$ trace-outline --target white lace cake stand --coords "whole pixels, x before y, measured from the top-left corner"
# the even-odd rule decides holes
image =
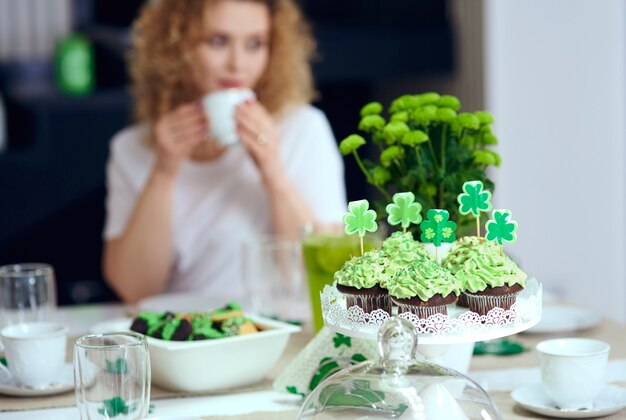
[[[448,315],[435,314],[426,319],[419,319],[416,315],[406,312],[397,315],[410,321],[417,327],[419,352],[428,358],[439,356],[446,351],[448,346],[452,344],[468,343],[495,339],[515,334],[530,328],[537,324],[541,318],[542,304],[542,286],[534,277],[526,281],[525,287],[518,295],[515,304],[508,310],[494,308],[485,316],[454,305],[448,305]],[[354,306],[347,309],[345,297],[333,286],[325,286],[321,296],[322,311],[325,324],[331,331],[354,337],[373,340],[377,340],[378,329],[391,314],[383,310],[376,310],[368,314],[359,307]]]

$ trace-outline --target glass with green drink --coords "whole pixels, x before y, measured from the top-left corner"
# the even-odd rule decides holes
[[[313,325],[315,333],[324,326],[321,307],[320,294],[323,290],[325,285],[332,285],[334,280],[334,273],[340,269],[345,261],[349,260],[353,256],[360,255],[360,240],[357,234],[349,236],[344,233],[344,224],[339,223],[335,224],[318,224],[308,225],[303,229],[302,246],[305,274],[307,280],[313,317]],[[381,244],[381,235],[377,234],[369,234],[365,236],[364,248],[365,252],[375,248]]]

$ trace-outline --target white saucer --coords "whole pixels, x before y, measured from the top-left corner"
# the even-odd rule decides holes
[[[557,408],[555,404],[544,392],[541,384],[529,385],[515,390],[510,394],[513,400],[528,410],[542,415],[563,418],[593,418],[606,416],[618,412],[626,407],[626,389],[618,386],[606,385],[593,403],[593,408],[589,409],[571,410]]]
[[[73,367],[71,363],[66,363],[62,368],[62,369],[57,382],[49,385],[44,388],[33,388],[21,385],[11,378],[0,378],[0,394],[12,396],[25,397],[46,396],[68,392],[74,389]]]
[[[602,319],[601,315],[596,312],[581,307],[558,305],[545,305],[542,309],[542,316],[540,321],[533,327],[525,331],[529,333],[555,333],[580,331],[598,325]]]

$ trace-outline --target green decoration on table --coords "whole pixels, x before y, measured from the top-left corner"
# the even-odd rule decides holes
[[[433,92],[401,95],[386,106],[378,102],[368,103],[361,109],[357,132],[345,138],[339,145],[343,156],[352,155],[364,175],[367,182],[375,187],[380,194],[371,203],[382,220],[384,210],[394,193],[400,191],[409,191],[414,193],[417,202],[421,204],[424,212],[430,209],[445,208],[450,211],[451,217],[467,232],[472,232],[473,216],[459,214],[457,196],[466,180],[480,180],[487,190],[494,191],[494,185],[488,176],[488,168],[500,165],[501,158],[493,148],[499,142],[492,129],[494,118],[488,111],[464,112],[458,98]],[[417,230],[413,224],[407,229],[416,234]]]
[[[308,392],[312,391],[322,382],[334,374],[342,370],[342,368],[337,360],[332,357],[325,357],[320,360],[318,369],[315,372],[312,377],[308,387]],[[367,360],[365,356],[359,353],[355,353],[349,358],[348,362],[350,366],[360,363]],[[294,394],[305,396],[304,394],[297,391],[296,387],[292,386],[288,386],[287,391]],[[340,334],[336,334],[339,336],[346,337]],[[335,347],[339,347],[336,344]]]
[[[106,371],[109,373],[116,374],[120,374],[127,373],[128,370],[127,361],[121,358],[119,358],[113,362],[109,360],[106,360]]]
[[[104,415],[107,417],[115,417],[122,414],[128,414],[132,410],[126,403],[124,399],[120,397],[115,397],[111,399],[103,401],[104,407],[97,410],[99,414]]]
[[[8,367],[8,363],[5,357],[0,357],[0,364],[5,365],[3,366]]]
[[[296,387],[294,386],[287,386],[286,389],[287,392],[296,395],[298,395],[304,398],[306,396],[304,393],[300,392],[298,392]]]
[[[468,181],[464,183],[462,188],[464,192],[458,195],[457,200],[460,204],[459,209],[459,213],[463,215],[468,215],[470,212],[476,219],[476,228],[477,232],[476,236],[480,238],[480,212],[489,212],[492,208],[491,201],[492,196],[490,191],[483,191],[483,182],[476,180],[474,181]]]
[[[490,341],[476,342],[474,346],[473,355],[513,355],[521,353],[527,350],[522,344],[517,342],[506,339],[499,339]]]
[[[346,336],[342,334],[338,333],[336,333],[334,338],[333,336],[333,343],[336,349],[342,345],[344,345],[348,347],[351,347],[351,338],[350,336]]]
[[[421,212],[422,208],[420,203],[415,202],[415,196],[412,192],[394,193],[393,199],[393,203],[388,204],[386,208],[388,215],[388,222],[392,225],[401,225],[405,233],[411,223],[418,225],[422,220]]]
[[[514,243],[517,238],[516,231],[518,227],[517,222],[511,219],[511,214],[510,210],[504,209],[498,209],[493,211],[493,219],[488,221],[486,225],[487,233],[485,237],[487,240],[497,242],[501,247],[501,253],[502,251],[503,243],[506,242]]]
[[[448,210],[436,209],[429,209],[426,215],[428,220],[421,221],[420,228],[422,232],[420,238],[422,242],[430,242],[434,244],[436,252],[435,260],[439,262],[438,253],[438,248],[442,242],[453,243],[456,239],[455,233],[457,226],[455,222],[449,220],[450,216]]]
[[[343,407],[370,408],[371,410],[372,405],[376,406],[380,405],[384,401],[385,395],[382,391],[371,390],[369,381],[363,380],[354,380],[350,388],[346,387],[342,384],[335,384],[329,385],[320,393],[319,398],[321,404],[328,407],[335,406]]]
[[[331,357],[326,357],[322,359],[321,358],[318,369],[312,377],[308,388],[309,392],[313,391],[319,384],[332,375],[337,372],[341,370],[341,368],[335,359]]]
[[[348,204],[348,212],[344,215],[343,220],[345,224],[345,233],[349,235],[356,233],[358,233],[360,237],[361,255],[363,255],[364,251],[363,237],[366,232],[375,232],[378,227],[376,220],[377,216],[375,211],[369,209],[369,202],[366,200],[359,200],[357,201],[353,201]]]

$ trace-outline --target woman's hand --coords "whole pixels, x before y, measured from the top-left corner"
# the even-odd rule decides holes
[[[199,103],[196,102],[182,105],[161,117],[154,126],[154,136],[158,155],[155,170],[170,177],[175,177],[183,160],[189,158],[195,147],[203,141],[208,141],[208,132],[209,122]]]
[[[258,168],[265,184],[269,186],[275,185],[283,179],[283,167],[280,159],[279,134],[273,119],[266,109],[257,100],[250,100],[243,103],[237,107],[235,115],[239,137]]]

